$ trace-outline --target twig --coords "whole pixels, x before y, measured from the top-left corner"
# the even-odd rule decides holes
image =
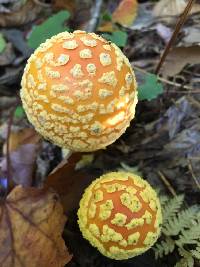
[[[181,28],[185,22],[190,11],[192,7],[192,6],[195,2],[195,0],[189,0],[189,1],[183,12],[180,17],[175,27],[175,29],[167,45],[166,46],[164,51],[156,68],[155,74],[158,74],[169,52],[171,47],[173,44]]]
[[[195,92],[195,90],[191,91],[179,91],[181,90],[177,91],[170,90],[170,93],[180,94],[178,93],[183,94],[200,94],[200,90],[196,90]]]
[[[40,7],[45,7],[46,8],[51,6],[51,4],[49,3],[40,2],[40,0],[33,0],[33,2],[37,5],[42,6]]]
[[[197,177],[196,176],[194,172],[193,167],[191,163],[191,161],[189,161],[188,166],[188,168],[194,181],[196,184],[198,189],[200,190],[200,182],[199,182]]]
[[[176,196],[177,195],[175,190],[167,179],[161,171],[156,172],[158,173],[160,178],[161,178],[162,181],[168,189],[173,196]]]
[[[99,16],[101,9],[101,5],[102,7],[103,0],[96,0],[91,10],[91,18],[86,27],[86,31],[89,32],[94,32],[96,28],[98,22]]]

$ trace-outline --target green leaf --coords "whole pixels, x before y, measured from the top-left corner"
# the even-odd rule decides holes
[[[112,15],[109,11],[105,11],[102,15],[102,20],[107,21],[111,21],[112,19]]]
[[[111,34],[106,33],[101,35],[106,39],[109,40],[114,43],[118,46],[120,47],[124,47],[126,45],[128,36],[126,32],[122,31],[116,31]]]
[[[183,204],[184,200],[184,195],[179,195],[172,198],[166,203],[165,204],[162,208],[163,214],[163,225],[164,225],[173,217],[179,212],[180,212],[180,209]]]
[[[16,111],[15,109],[14,117],[17,118],[22,118],[24,115],[24,110],[22,106],[17,106]]]
[[[4,50],[6,46],[6,42],[2,34],[0,32],[0,52],[1,54]]]
[[[138,96],[139,100],[147,100],[149,101],[156,98],[156,97],[162,93],[163,93],[163,88],[162,84],[157,81],[157,76],[149,73],[150,74],[145,75],[145,79],[144,83],[139,86],[138,91]]]
[[[70,13],[67,11],[61,11],[56,14],[52,16],[41,24],[42,25],[36,26],[34,27],[32,32],[28,39],[28,44],[31,48],[35,49],[42,43],[47,39],[61,32],[69,30],[68,29],[65,25],[64,27],[64,22],[70,17]]]

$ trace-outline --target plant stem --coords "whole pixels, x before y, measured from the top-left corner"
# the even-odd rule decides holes
[[[157,66],[155,72],[156,76],[158,74],[172,46],[181,28],[184,24],[191,9],[193,4],[195,3],[195,0],[189,0],[189,1],[183,12],[180,16],[179,20],[178,20],[173,33],[168,43],[165,48],[163,53]]]

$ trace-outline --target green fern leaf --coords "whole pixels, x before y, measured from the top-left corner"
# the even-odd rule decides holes
[[[183,258],[177,263],[176,263],[175,267],[193,267],[194,265],[194,259],[191,257],[187,258]]]
[[[200,241],[198,246],[195,250],[191,250],[192,255],[197,259],[200,260]]]
[[[159,199],[162,207],[164,208],[165,205],[168,200],[169,202],[169,197],[165,195],[161,195],[160,197],[159,195]]]
[[[165,255],[165,256],[169,254],[170,253],[172,253],[175,248],[175,243],[171,238],[167,238],[164,240],[160,241],[160,243],[157,243],[153,249],[154,250],[156,259],[161,258]]]
[[[182,258],[178,263],[176,263],[175,267],[193,267],[194,265],[194,260],[190,252],[182,248],[180,248],[178,249],[180,256],[181,254]]]
[[[173,217],[175,216],[181,207],[183,203],[184,199],[184,195],[179,195],[169,200],[164,206],[162,210],[163,216],[163,225],[167,222]]]
[[[177,246],[182,247],[186,244],[196,244],[200,243],[200,224],[193,223],[195,224],[190,226],[192,227],[188,230],[182,230],[180,236],[179,234],[179,238],[176,242]]]
[[[179,234],[182,229],[189,227],[192,225],[194,220],[197,219],[197,213],[199,209],[198,206],[193,206],[183,211],[182,211],[175,216],[168,220],[165,225],[164,225],[162,230],[165,235],[170,236],[174,236]]]

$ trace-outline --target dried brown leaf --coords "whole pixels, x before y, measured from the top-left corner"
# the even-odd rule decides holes
[[[63,160],[64,164],[61,162],[57,168],[48,176],[45,182],[45,187],[48,188],[52,188],[59,194],[65,211],[70,211],[78,207],[79,202],[82,194],[83,194],[84,190],[90,183],[93,179],[95,177],[91,177],[85,170],[76,170],[76,164],[81,160],[82,154],[80,153],[75,153],[67,160],[69,161]]]
[[[18,149],[21,145],[30,144],[35,144],[39,142],[41,138],[37,132],[32,128],[25,128],[15,132],[11,132],[9,139],[9,151],[11,152]],[[6,143],[4,146],[4,154],[6,150]]]
[[[20,5],[15,6],[14,9],[9,12],[5,13],[1,13],[0,20],[0,27],[17,26],[22,25],[29,22],[34,20],[37,16],[40,11],[41,13],[42,8],[40,5],[36,5],[34,1],[32,0],[27,0],[22,6]],[[23,1],[20,2],[23,3]]]
[[[137,15],[138,7],[138,1],[136,0],[122,0],[119,4],[118,6],[113,13],[112,16],[113,21],[120,24],[124,26],[131,26]]]
[[[199,64],[200,60],[200,46],[191,46],[189,47],[174,47],[169,53],[163,67],[162,71],[161,71],[164,77],[173,76],[177,74],[188,64]]]
[[[1,170],[5,177],[9,177],[8,176],[9,170],[12,178],[14,184],[20,184],[26,186],[32,186],[33,175],[35,168],[36,157],[40,147],[40,140],[41,138],[35,130],[31,128],[25,128],[21,130],[16,132],[11,132],[9,140],[9,145],[10,169],[8,170],[6,154],[6,142],[4,145],[4,151],[5,157],[3,157],[1,163],[0,161],[0,166]]]
[[[63,213],[63,210],[56,194],[52,192],[45,190],[33,188],[24,188],[20,186],[16,186],[10,193],[5,201],[0,203],[0,267],[7,267],[62,267],[72,259],[68,252],[63,239],[61,237],[66,219]]]
[[[177,16],[181,14],[184,10],[188,2],[189,1],[183,0],[160,0],[155,6],[154,10],[153,11],[154,16],[159,17],[161,17],[164,22],[170,23],[174,22],[174,16]],[[200,11],[200,5],[198,4],[194,4],[190,13],[191,14],[195,13]]]
[[[73,13],[75,11],[76,7],[76,1],[72,0],[54,0],[53,3],[53,8],[57,10],[61,10],[65,9],[69,11],[71,12],[69,13]]]

